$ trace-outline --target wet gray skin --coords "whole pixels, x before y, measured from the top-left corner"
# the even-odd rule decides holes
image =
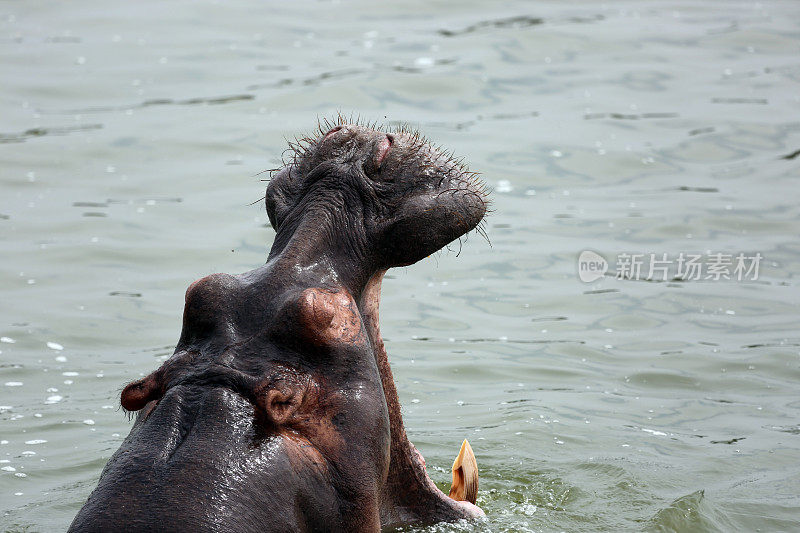
[[[105,468],[98,485],[72,523],[70,531],[304,531],[375,531],[382,526],[455,520],[483,515],[472,503],[454,501],[438,490],[427,475],[423,459],[406,437],[395,387],[377,323],[381,280],[388,268],[412,264],[479,226],[488,206],[482,184],[473,174],[414,134],[402,131],[387,133],[363,125],[336,123],[293,146],[293,160],[271,178],[266,195],[267,212],[277,234],[266,264],[242,275],[215,274],[194,282],[187,290],[182,332],[173,356],[155,372],[123,389],[122,407],[137,412],[133,429]]]

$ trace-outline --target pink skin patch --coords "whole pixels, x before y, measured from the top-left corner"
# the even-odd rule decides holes
[[[366,338],[361,319],[356,303],[348,293],[342,292],[334,292],[319,288],[310,288],[303,291],[299,300],[300,320],[303,325],[302,333],[306,339],[317,345],[321,346],[342,343],[348,344],[365,342]]]
[[[375,157],[375,162],[377,166],[380,166],[383,161],[388,154],[390,150],[393,143],[393,138],[391,135],[387,135],[378,143],[377,151]]]

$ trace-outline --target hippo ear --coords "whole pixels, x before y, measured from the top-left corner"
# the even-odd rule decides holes
[[[121,404],[124,409],[128,411],[137,411],[141,409],[148,403],[153,400],[159,399],[163,394],[159,372],[157,371],[142,379],[133,382],[126,386],[121,395]]]
[[[308,378],[297,376],[293,371],[288,371],[283,375],[266,378],[255,387],[255,402],[271,423],[277,426],[289,423],[304,401],[309,387]]]
[[[290,419],[299,406],[302,400],[302,393],[294,387],[286,390],[271,389],[266,392],[263,397],[262,404],[267,416],[274,425],[283,425]]]

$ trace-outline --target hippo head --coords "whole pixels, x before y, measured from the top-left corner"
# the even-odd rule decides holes
[[[152,374],[125,387],[120,398],[124,409],[137,413],[133,429],[103,471],[98,485],[74,520],[70,531],[307,531],[377,531],[381,526],[454,520],[482,515],[474,503],[477,490],[477,466],[466,442],[454,466],[453,498],[443,494],[426,475],[424,459],[406,437],[395,385],[377,322],[381,280],[387,268],[414,263],[477,227],[486,213],[486,194],[476,176],[411,132],[387,132],[340,120],[294,146],[291,161],[274,174],[266,193],[267,213],[277,234],[266,264],[240,275],[214,274],[196,281],[187,289],[182,331],[174,355]]]
[[[400,129],[393,132],[385,132],[356,124],[328,124],[316,138],[305,138],[293,146],[293,161],[271,178],[266,195],[267,212],[273,227],[280,235],[283,225],[295,225],[315,209],[329,210],[334,206],[343,208],[334,215],[342,218],[340,223],[350,223],[346,237],[354,241],[355,247],[366,252],[372,268],[377,269],[409,265],[429,255],[478,226],[486,213],[487,197],[483,184],[462,162],[434,148],[418,134]]]

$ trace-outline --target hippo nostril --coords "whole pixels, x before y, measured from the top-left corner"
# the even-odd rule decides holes
[[[325,135],[324,139],[326,139],[337,132],[343,129],[343,126],[337,126],[333,128]]]
[[[375,157],[375,161],[377,166],[379,167],[388,154],[394,142],[394,138],[392,134],[388,134],[378,143],[377,151]]]

